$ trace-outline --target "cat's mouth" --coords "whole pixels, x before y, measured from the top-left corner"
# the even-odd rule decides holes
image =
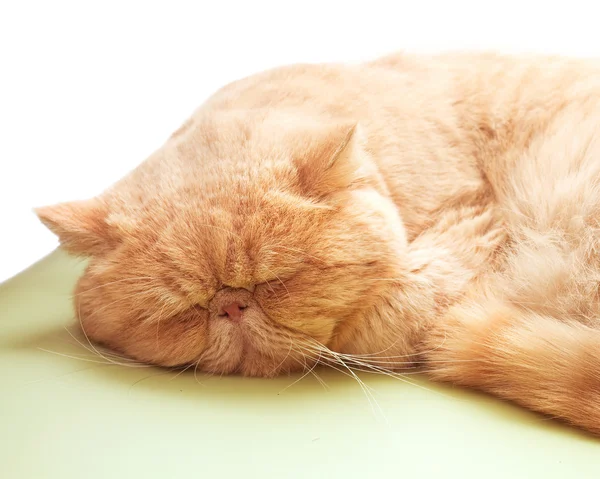
[[[263,377],[273,377],[283,372],[288,372],[300,370],[310,362],[305,356],[299,355],[295,336],[292,331],[284,330],[280,327],[276,327],[259,308],[251,312],[243,321],[233,321],[225,316],[214,318],[210,327],[208,346],[199,359],[199,369],[212,374],[236,374],[244,376]]]

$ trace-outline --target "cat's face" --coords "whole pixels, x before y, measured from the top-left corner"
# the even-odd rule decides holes
[[[251,125],[230,119],[197,123],[175,137],[133,173],[99,197],[89,201],[63,204],[38,210],[41,220],[58,234],[65,249],[91,257],[89,264],[75,291],[75,310],[88,337],[141,361],[167,366],[194,364],[202,371],[267,376],[308,367],[319,357],[317,344],[329,345],[342,329],[356,327],[363,310],[372,304],[381,278],[394,277],[406,242],[402,225],[391,203],[379,194],[379,184],[354,128],[342,125],[323,128],[276,127],[264,120]]]

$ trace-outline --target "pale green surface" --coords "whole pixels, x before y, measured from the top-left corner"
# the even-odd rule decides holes
[[[12,280],[0,286],[0,416],[0,478],[67,478],[278,477],[495,478],[600,478],[600,441],[492,398],[438,386],[419,379],[416,387],[386,377],[361,376],[374,390],[385,419],[373,413],[359,386],[349,378],[329,371],[318,372],[331,389],[325,390],[310,376],[282,392],[295,378],[265,380],[234,377],[195,380],[194,374],[176,374],[155,369],[136,369],[87,362],[54,354],[77,355],[87,360],[99,360],[74,341],[64,327],[73,323],[69,293],[82,265],[58,251]]]

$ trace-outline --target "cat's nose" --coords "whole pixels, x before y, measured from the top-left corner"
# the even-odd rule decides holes
[[[218,315],[222,317],[226,317],[234,321],[238,321],[242,320],[243,315],[243,311],[247,308],[247,305],[237,301],[227,302],[218,308]]]
[[[227,287],[218,291],[212,299],[209,305],[209,309],[214,316],[216,316],[230,319],[231,321],[238,322],[244,319],[245,311],[248,308],[252,301],[252,293],[244,289],[238,288],[231,288]]]

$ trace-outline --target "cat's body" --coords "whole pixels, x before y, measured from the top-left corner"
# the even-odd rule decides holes
[[[206,371],[266,376],[311,367],[317,360],[344,367],[398,370],[422,364],[434,378],[482,389],[600,433],[600,66],[597,62],[533,57],[514,58],[485,54],[428,57],[394,56],[361,66],[301,65],[269,71],[226,86],[197,111],[152,157],[97,199],[39,209],[40,218],[59,235],[66,249],[92,258],[78,286],[76,307],[84,329],[91,338],[144,361],[165,365],[193,364]]]

